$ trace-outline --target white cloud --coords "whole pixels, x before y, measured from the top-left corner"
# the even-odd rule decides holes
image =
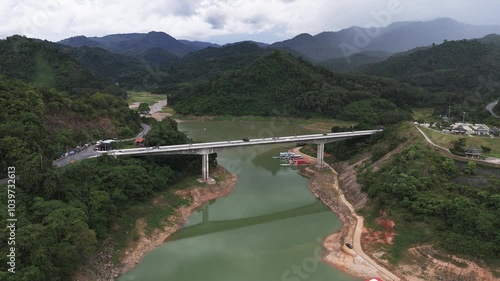
[[[208,40],[212,38],[237,34],[247,34],[249,40],[255,35],[278,31],[285,34],[277,34],[275,38],[290,37],[305,32],[314,34],[327,30],[337,30],[354,25],[364,26],[373,21],[372,13],[387,9],[388,2],[396,0],[367,0],[359,1],[345,0],[341,1],[321,0],[146,0],[2,0],[0,6],[0,36],[4,37],[14,34],[21,34],[55,41],[75,35],[98,36],[115,33],[147,32],[152,30],[163,31],[175,37],[199,40]],[[471,23],[492,24],[500,24],[496,11],[500,10],[500,3],[496,0],[461,1],[445,0],[438,1],[432,0],[400,0],[404,9],[400,14],[392,16],[392,20],[426,20],[444,16]]]

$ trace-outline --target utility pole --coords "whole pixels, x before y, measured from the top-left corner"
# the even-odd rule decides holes
[[[449,118],[450,118],[451,112],[451,106],[449,106],[448,117]]]
[[[465,124],[465,116],[466,112],[463,112],[463,122],[461,122]]]

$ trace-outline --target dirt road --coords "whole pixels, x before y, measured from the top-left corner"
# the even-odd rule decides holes
[[[352,238],[353,249],[357,257],[355,257],[351,263],[344,261],[347,259],[343,257],[341,267],[351,267],[347,270],[360,276],[365,276],[374,274],[379,274],[382,279],[385,280],[400,281],[400,278],[376,262],[371,258],[365,254],[361,246],[361,237],[364,221],[363,217],[357,215],[354,208],[351,203],[347,201],[343,193],[338,184],[338,173],[330,166],[328,166],[337,179],[334,182],[333,187],[338,194],[338,197],[343,205],[348,208],[350,213],[349,215],[356,219],[356,224],[353,230],[345,231],[348,233],[353,233]],[[300,148],[294,148],[293,152],[301,154],[305,158],[310,160],[315,163],[317,158],[301,153]],[[367,265],[372,268],[368,270]],[[340,250],[337,255],[341,252]]]

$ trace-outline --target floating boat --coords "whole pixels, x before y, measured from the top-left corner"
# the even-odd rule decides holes
[[[280,157],[283,158],[290,158],[294,156],[301,156],[293,152],[280,152]]]
[[[290,165],[297,166],[304,165],[308,165],[310,164],[307,160],[303,159],[297,159],[293,160],[294,159],[290,160]]]

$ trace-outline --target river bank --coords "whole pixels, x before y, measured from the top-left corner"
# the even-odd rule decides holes
[[[113,265],[112,259],[113,247],[113,242],[107,241],[100,252],[94,257],[74,275],[73,280],[78,281],[111,281],[116,279],[120,275],[133,269],[148,252],[163,244],[169,236],[184,226],[193,211],[208,201],[223,197],[231,193],[236,183],[238,177],[221,167],[214,168],[211,176],[220,180],[214,185],[202,185],[202,184],[185,189],[175,191],[175,193],[184,198],[188,199],[190,203],[177,209],[176,214],[167,218],[165,223],[163,229],[156,229],[148,235],[146,229],[147,226],[144,219],[138,219],[135,226],[137,230],[137,237],[133,237],[133,233],[130,234],[131,240],[123,255],[118,265]],[[161,204],[163,194],[152,200],[150,204]]]
[[[334,212],[338,214],[343,224],[342,228],[338,231],[328,236],[323,242],[323,246],[326,252],[323,257],[325,262],[340,270],[354,276],[362,278],[380,277],[386,280],[392,280],[397,281],[401,280],[400,278],[378,264],[364,253],[361,247],[361,235],[363,228],[363,217],[357,216],[352,205],[346,199],[339,185],[339,174],[331,167],[324,171],[317,171],[308,167],[303,169],[299,170],[300,175],[310,178],[308,186],[312,193]],[[306,158],[315,162],[315,158],[302,153],[297,147],[294,152],[302,154]],[[346,243],[353,245],[353,249],[347,248]]]
[[[368,197],[361,191],[361,187],[356,178],[358,168],[363,165],[369,159],[368,155],[351,164],[340,163],[334,166],[341,174],[337,174],[336,170],[318,172],[310,168],[303,169],[298,173],[310,178],[309,187],[313,194],[338,215],[344,224],[341,229],[324,240],[323,246],[326,250],[324,261],[337,268],[351,275],[366,278],[375,276],[387,280],[423,281],[436,280],[452,281],[458,280],[493,281],[498,279],[485,264],[471,261],[436,250],[432,245],[420,245],[409,249],[407,259],[412,263],[402,263],[396,266],[388,262],[384,257],[385,251],[380,245],[392,244],[392,238],[397,234],[394,230],[394,222],[386,218],[381,213],[381,217],[376,219],[377,223],[384,227],[384,231],[373,230],[363,226],[363,217],[356,215],[355,210],[362,209],[367,203]],[[394,154],[400,151],[405,145],[401,145],[383,158],[371,165],[374,170],[379,169],[380,165]],[[346,241],[354,246],[352,250],[345,246]],[[306,158],[315,160],[314,157],[303,154]],[[299,149],[295,149],[295,153],[299,153]],[[383,226],[384,222],[390,224]]]

